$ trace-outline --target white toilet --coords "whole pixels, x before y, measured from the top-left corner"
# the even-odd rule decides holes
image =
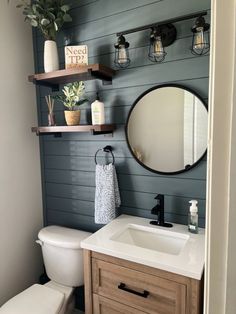
[[[40,244],[42,248],[43,257],[47,275],[52,280],[44,285],[35,284],[21,293],[11,299],[0,308],[0,314],[68,314],[74,309],[74,299],[73,294],[74,288],[83,285],[83,253],[80,244],[82,240],[88,237],[92,233],[56,226],[49,226],[44,228],[39,232],[38,236],[39,240],[35,241]]]

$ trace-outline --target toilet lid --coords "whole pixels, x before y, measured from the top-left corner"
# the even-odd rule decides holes
[[[17,295],[11,299],[0,308],[0,314],[33,314],[31,313],[38,314],[58,314],[62,306],[64,298],[64,294],[60,292],[47,287],[43,285],[35,284],[21,293]]]
[[[38,237],[41,241],[54,246],[62,248],[75,249],[81,249],[81,241],[91,235],[91,233],[85,231],[68,228],[52,225],[54,226],[48,226],[40,230]]]

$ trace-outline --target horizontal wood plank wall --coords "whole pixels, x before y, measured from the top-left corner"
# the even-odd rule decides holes
[[[167,53],[166,61],[161,64],[152,64],[147,57],[149,31],[143,31],[125,36],[130,43],[130,55],[132,62],[128,69],[120,70],[115,77],[112,85],[104,85],[99,81],[95,80],[86,82],[86,91],[91,103],[95,98],[96,89],[105,103],[106,123],[117,123],[117,128],[113,137],[100,135],[96,136],[81,133],[65,134],[60,138],[49,136],[41,137],[41,151],[44,198],[45,224],[57,224],[91,231],[95,231],[102,226],[94,224],[95,163],[94,156],[96,150],[108,144],[113,146],[122,201],[121,212],[132,215],[154,218],[150,213],[151,209],[155,204],[154,196],[158,193],[163,193],[165,197],[165,208],[166,218],[173,222],[187,224],[188,201],[196,198],[199,202],[200,225],[204,226],[205,218],[206,158],[197,167],[185,173],[173,176],[156,175],[142,168],[132,157],[129,151],[125,140],[124,127],[127,116],[132,104],[139,95],[153,86],[164,83],[176,83],[191,88],[201,95],[207,103],[208,96],[208,68],[209,56],[196,57],[192,55],[189,49],[191,42],[191,34],[190,30],[193,20],[176,23],[178,33],[176,42],[166,49]],[[58,43],[61,68],[64,68],[64,39],[73,35],[73,40],[80,44],[88,44],[89,56],[89,63],[100,63],[114,68],[114,51],[113,46],[116,40],[115,33],[127,29],[183,15],[202,10],[208,10],[207,20],[209,21],[210,11],[210,0],[180,0],[176,1],[170,0],[74,0],[72,12],[73,22],[65,27],[58,37]],[[44,96],[52,92],[46,87],[37,87],[37,100],[40,125],[47,125],[47,107],[45,103]],[[34,35],[36,73],[43,72],[43,38],[37,31]],[[63,106],[58,103],[55,110],[57,124],[64,124]],[[90,104],[82,106],[82,123],[90,123]]]

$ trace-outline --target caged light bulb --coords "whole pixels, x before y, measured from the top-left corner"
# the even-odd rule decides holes
[[[127,52],[125,47],[123,45],[120,49],[119,47],[118,58],[117,62],[120,64],[122,64],[127,62]]]
[[[154,43],[153,54],[154,55],[157,57],[161,57],[165,54],[161,38],[162,37],[158,36],[155,41]]]
[[[199,27],[198,29],[197,27],[197,32],[195,33],[193,47],[194,50],[203,50],[205,47],[205,39],[203,27]]]

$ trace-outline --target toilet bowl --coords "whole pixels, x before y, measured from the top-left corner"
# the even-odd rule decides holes
[[[35,284],[30,287],[8,301],[0,309],[0,314],[70,314],[74,307],[74,295],[73,297],[74,288],[83,285],[83,256],[82,249],[80,245],[81,241],[91,235],[91,233],[83,231],[56,226],[50,226],[42,229],[38,235],[39,240],[35,241],[41,245],[45,267],[47,275],[51,280],[44,285]]]

